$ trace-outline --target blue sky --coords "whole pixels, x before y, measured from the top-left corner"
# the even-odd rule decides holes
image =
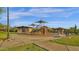
[[[17,7],[15,8],[13,7],[8,9],[10,9],[10,24],[12,27],[15,26],[26,26],[30,25],[30,24],[35,22],[41,19],[46,21],[49,23],[45,24],[50,27],[60,27],[67,28],[75,26],[75,23],[79,28],[79,8],[77,7]],[[0,16],[1,20],[0,18],[0,23],[6,24],[6,12],[5,12],[1,15]]]

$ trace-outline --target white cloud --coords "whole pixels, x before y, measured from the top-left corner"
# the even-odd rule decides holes
[[[60,24],[58,25],[63,24],[74,24],[72,25],[77,24],[78,24],[78,21],[73,20],[71,21],[67,22],[69,21],[52,21],[47,23],[50,24]]]
[[[25,8],[21,8],[21,9],[17,11],[19,12],[25,11]]]
[[[13,11],[11,11],[10,14],[10,19],[18,19],[22,17],[23,16],[30,16],[41,17],[39,18],[44,17],[66,17],[66,18],[70,16],[75,13],[79,12],[79,11],[73,11],[71,10],[75,10],[75,8],[64,9],[60,8],[51,8],[47,7],[43,8],[37,7],[39,8],[34,7],[32,8],[27,11],[26,12],[26,8],[22,8],[16,11],[11,12]],[[72,12],[65,12],[67,11],[71,11]],[[53,14],[53,15],[52,16],[52,14]]]
[[[30,10],[29,11],[29,12],[34,13],[50,13],[59,12],[63,12],[65,11],[61,9],[51,8],[47,7],[49,8],[33,8]]]
[[[50,21],[52,22],[48,22],[48,24],[61,24],[65,22],[62,21]]]
[[[10,19],[20,18],[22,16],[30,16],[43,17],[49,17],[51,16],[47,13],[53,13],[57,12],[55,13],[59,12],[63,12],[65,11],[61,9],[51,8],[33,8],[28,11],[25,12],[25,8],[23,8],[17,11],[13,12],[10,13]]]
[[[15,20],[14,25],[12,22],[11,26],[27,26],[26,22],[22,21],[16,22]]]
[[[23,16],[31,16],[33,14],[26,12],[12,12],[14,13],[10,13],[10,19],[17,19],[22,17]]]

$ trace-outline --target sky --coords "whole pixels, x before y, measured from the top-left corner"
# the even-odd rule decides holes
[[[9,8],[10,12],[9,10],[10,14],[9,13],[10,18],[10,26],[14,27],[15,26],[28,26],[33,23],[37,24],[38,23],[34,23],[39,20],[43,20],[47,22],[49,22],[44,25],[55,28],[60,27],[67,28],[76,26],[75,25],[75,23],[78,27],[79,29],[79,7],[11,7]],[[0,15],[0,23],[5,24],[6,24],[6,19],[7,21],[6,17],[7,19],[6,14],[6,7],[5,9],[4,7],[5,11],[4,13]]]

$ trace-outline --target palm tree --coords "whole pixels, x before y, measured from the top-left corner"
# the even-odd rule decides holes
[[[0,14],[2,14],[4,9],[5,8],[0,8]],[[1,47],[4,41],[3,39],[3,41],[0,45],[0,47]],[[1,23],[0,25],[3,27],[3,25]]]
[[[42,25],[48,22],[41,20],[38,21],[34,23],[39,23],[40,26],[44,26]]]

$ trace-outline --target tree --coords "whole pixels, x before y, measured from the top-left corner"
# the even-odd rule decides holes
[[[74,27],[71,27],[69,30],[70,33],[74,33]]]
[[[69,31],[69,32],[74,34],[78,34],[78,30],[76,24],[75,25],[75,26],[70,28]]]
[[[9,37],[9,7],[6,8],[7,16],[7,40]],[[4,8],[0,8],[0,14],[2,14],[4,12]]]
[[[4,13],[3,12],[3,8],[1,6],[0,8],[0,14]]]
[[[0,7],[0,15],[4,12],[4,8]],[[6,25],[4,25],[0,23],[0,28],[2,28]]]
[[[0,23],[0,28],[6,28],[6,25]]]
[[[0,14],[2,14],[4,9],[5,8],[0,8]],[[0,45],[0,47],[1,47],[4,41],[3,39],[3,41]],[[0,24],[1,27],[3,27],[3,24]]]
[[[3,8],[0,7],[0,14],[4,13],[3,12]]]
[[[74,32],[76,35],[77,33],[77,27],[75,23]]]
[[[17,32],[18,29],[15,27],[11,28],[8,30],[11,32]]]
[[[0,28],[3,28],[4,26],[4,25],[0,23]]]

